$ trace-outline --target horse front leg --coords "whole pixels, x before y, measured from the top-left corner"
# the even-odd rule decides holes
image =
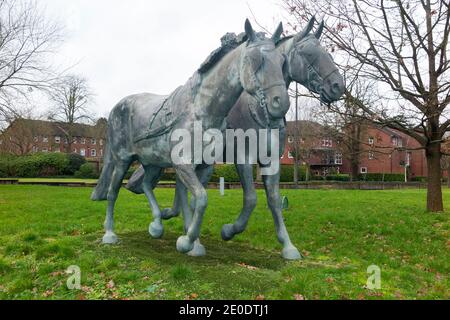
[[[298,250],[292,243],[289,236],[284,220],[282,212],[281,203],[280,190],[279,192],[280,171],[278,174],[269,176],[263,176],[268,205],[272,213],[276,229],[277,235],[279,242],[283,245],[283,249],[282,254],[283,258],[287,260],[298,260],[302,258],[301,254]]]
[[[238,172],[243,189],[244,193],[243,200],[243,207],[241,211],[240,215],[234,224],[228,224],[223,226],[221,234],[223,240],[227,241],[231,240],[238,234],[244,232],[248,224],[249,219],[257,204],[257,196],[254,184],[253,173],[253,165],[249,164],[241,164],[236,166],[237,172]]]
[[[189,225],[184,224],[187,229],[186,236],[181,236],[177,241],[177,250],[182,253],[188,253],[194,249],[195,242],[198,240],[200,233],[201,226],[206,208],[207,208],[208,200],[207,192],[198,178],[192,166],[188,165],[182,165],[174,167],[180,180],[191,193],[195,199],[195,209],[192,221]],[[187,204],[187,194],[185,198]]]
[[[181,181],[177,181],[177,194],[179,209],[180,207],[183,214],[184,229],[185,233],[187,233],[192,222],[193,216],[191,208],[188,202],[188,190]],[[194,248],[187,254],[190,256],[195,257],[206,256],[206,251],[205,247],[201,244],[199,239],[197,239],[194,244]]]
[[[115,206],[122,183],[122,182],[129,167],[129,163],[115,163],[114,168],[109,186],[107,197],[108,204],[107,209],[105,224],[105,234],[102,240],[103,244],[116,244],[119,240],[117,236],[114,231],[114,210]]]

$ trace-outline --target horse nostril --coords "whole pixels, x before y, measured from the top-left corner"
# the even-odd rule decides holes
[[[340,87],[339,83],[334,83],[332,87],[332,91],[334,92],[338,92],[340,91]]]
[[[281,98],[277,96],[273,98],[273,103],[272,103],[274,108],[279,108],[281,103]]]

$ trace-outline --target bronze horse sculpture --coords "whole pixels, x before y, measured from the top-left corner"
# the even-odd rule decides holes
[[[285,80],[287,87],[294,81],[304,86],[311,91],[320,95],[321,101],[327,104],[339,100],[344,91],[344,81],[330,55],[321,47],[319,42],[324,27],[323,22],[314,34],[310,33],[316,20],[312,18],[305,30],[294,36],[285,38],[276,44],[279,52],[287,57],[286,64],[283,70]],[[280,154],[284,154],[286,131],[284,119],[272,117],[268,123],[261,114],[250,107],[254,104],[252,97],[244,92],[237,103],[233,108],[227,119],[228,128],[238,128],[243,130],[269,128],[280,130]],[[253,178],[253,167],[252,163],[240,164],[235,163],[244,192],[244,204],[239,217],[235,223],[223,226],[222,235],[223,240],[231,240],[234,236],[243,232],[246,228],[251,214],[256,207],[257,199]],[[267,200],[275,222],[278,238],[283,246],[282,254],[285,259],[294,260],[302,257],[290,240],[281,211],[279,184],[280,175],[263,176]],[[163,210],[163,218],[168,219],[178,216],[182,209],[185,223],[191,221],[191,209],[187,203],[187,190],[181,183],[177,182],[177,188],[173,208]],[[129,190],[139,194],[143,192],[141,185],[144,177],[142,168],[135,172],[127,186]],[[205,186],[213,173],[213,166],[200,166],[196,172]],[[201,255],[203,249],[198,242],[194,254]],[[195,204],[194,198],[190,206]],[[259,162],[260,166],[264,165]]]
[[[180,183],[188,189],[195,199],[194,214],[186,230],[186,235],[177,239],[177,250],[182,253],[191,252],[199,237],[201,225],[208,201],[206,191],[196,174],[197,166],[192,158],[181,164],[173,161],[172,152],[176,144],[170,137],[177,130],[184,130],[192,135],[195,121],[201,121],[204,130],[221,128],[231,109],[244,91],[253,97],[271,114],[284,113],[289,109],[289,99],[282,70],[286,58],[275,47],[283,31],[281,23],[271,39],[255,32],[247,19],[245,26],[245,37],[235,46],[224,46],[213,54],[208,60],[188,81],[184,86],[178,88],[170,96],[161,96],[153,94],[140,94],[126,97],[115,106],[109,117],[105,161],[98,184],[91,197],[94,201],[108,200],[103,243],[108,244],[117,243],[118,239],[114,231],[114,208],[125,174],[134,161],[141,163],[145,172],[142,187],[152,210],[154,221],[150,224],[149,232],[153,238],[160,238],[163,234],[162,215],[153,192],[154,183],[159,180],[164,169],[170,167],[174,168]]]

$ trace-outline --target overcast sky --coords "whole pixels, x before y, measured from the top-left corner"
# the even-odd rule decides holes
[[[260,30],[253,19],[252,10],[260,24],[274,29],[284,14],[278,0],[192,0],[188,1],[176,0],[169,1],[137,0],[128,1],[118,0],[41,0],[37,3],[44,5],[50,15],[64,22],[66,39],[55,61],[55,65],[64,66],[75,65],[70,72],[85,76],[96,95],[95,103],[91,108],[100,116],[106,116],[118,101],[127,95],[143,92],[167,94],[186,81],[196,70],[209,54],[220,45],[220,38],[227,32],[243,33],[245,19],[250,17],[255,29]]]

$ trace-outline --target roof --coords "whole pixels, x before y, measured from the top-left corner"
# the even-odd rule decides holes
[[[94,125],[92,125],[77,123],[71,125],[67,123],[59,122],[54,122],[41,120],[23,119],[16,119],[10,126],[6,131],[10,130],[16,126],[22,125],[32,130],[34,135],[65,136],[70,128],[70,135],[74,137],[97,138],[104,138],[106,135],[106,131],[107,123],[105,119],[101,119]]]

